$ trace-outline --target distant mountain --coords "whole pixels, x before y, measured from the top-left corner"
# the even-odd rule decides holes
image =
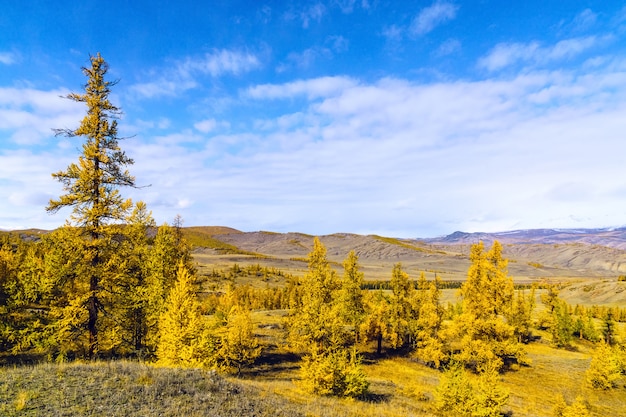
[[[438,245],[473,244],[482,241],[486,244],[491,244],[495,239],[504,244],[551,244],[582,243],[592,245],[599,245],[626,250],[626,227],[613,228],[577,229],[535,229],[519,230],[491,233],[480,232],[468,233],[458,231],[446,236],[434,238],[419,239],[427,244]]]

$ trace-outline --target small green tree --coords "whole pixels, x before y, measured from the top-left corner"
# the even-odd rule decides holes
[[[603,322],[602,331],[603,337],[605,342],[610,345],[613,345],[617,343],[617,330],[615,322],[613,317],[613,313],[611,309],[608,309],[607,313]]]
[[[552,312],[552,327],[551,325],[552,343],[558,347],[568,347],[573,339],[574,325],[568,306],[565,302],[559,299],[559,300],[555,302],[554,308]]]

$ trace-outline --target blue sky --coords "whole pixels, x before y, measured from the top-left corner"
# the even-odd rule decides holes
[[[110,78],[118,80],[111,100],[125,112],[119,124],[123,150],[136,161],[130,169],[141,188],[121,190],[123,195],[147,203],[158,223],[169,222],[179,213],[187,225],[224,225],[243,230],[299,231],[317,235],[339,232],[372,233],[401,237],[430,237],[461,231],[494,231],[547,227],[566,228],[626,226],[626,9],[620,1],[388,1],[366,0],[305,1],[83,1],[4,2],[0,23],[0,229],[60,227],[69,215],[69,209],[50,216],[43,208],[63,191],[49,174],[66,168],[80,153],[81,138],[54,138],[52,128],[76,128],[86,109],[59,96],[80,91],[85,80],[79,68],[89,64],[89,56],[100,52],[110,65]]]

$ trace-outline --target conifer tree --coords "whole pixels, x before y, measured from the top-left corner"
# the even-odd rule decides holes
[[[427,283],[424,273],[422,273],[418,282],[418,294],[417,298],[419,302],[418,307],[418,316],[415,322],[415,328],[414,332],[415,342],[415,350],[413,354],[417,359],[438,369],[441,363],[446,357],[444,350],[444,346],[440,331],[443,319],[443,310],[439,303],[440,295],[439,285],[440,281],[437,276],[434,282]]]
[[[353,250],[343,262],[344,270],[344,274],[341,283],[341,289],[339,297],[339,302],[341,306],[342,313],[346,322],[353,328],[354,334],[354,343],[358,342],[359,329],[365,315],[363,296],[363,292],[361,288],[363,281],[363,273],[359,271],[358,258]]]
[[[191,276],[195,273],[191,258],[189,247],[183,237],[177,237],[175,229],[166,223],[159,227],[151,247],[146,255],[146,260],[144,266],[145,270],[144,293],[142,299],[145,323],[145,347],[150,355],[155,352],[158,342],[158,334],[159,318],[165,308],[166,299],[177,278],[177,273],[180,268],[181,261]]]
[[[379,291],[367,294],[365,299],[366,311],[366,315],[360,328],[360,333],[362,337],[363,341],[376,341],[377,347],[376,352],[379,356],[382,352],[383,340],[387,339],[389,334],[392,332],[390,321],[390,308],[388,299],[380,289]]]
[[[552,343],[558,347],[568,347],[573,339],[574,325],[568,306],[563,300],[558,299],[554,303],[554,308],[552,312],[552,327],[551,325]]]
[[[390,300],[390,326],[388,338],[392,348],[397,349],[410,345],[411,340],[411,335],[412,321],[415,315],[412,303],[413,293],[413,286],[409,279],[408,274],[402,270],[402,267],[399,263],[394,265],[390,282],[392,293]]]
[[[148,260],[151,250],[149,235],[150,231],[155,227],[155,223],[145,203],[139,201],[128,218],[126,226],[123,230],[124,236],[115,252],[111,261],[117,265],[120,272],[115,288],[108,295],[110,307],[109,315],[110,321],[106,327],[118,340],[117,352],[126,354],[131,353],[142,356],[154,352],[147,349],[147,337],[151,329],[148,325],[148,317],[151,313],[149,301],[150,297],[148,285]]]
[[[87,282],[83,293],[77,294],[73,302],[76,308],[86,308],[86,325],[89,337],[88,357],[93,357],[98,350],[99,315],[103,308],[102,298],[103,280],[107,272],[106,268],[108,251],[114,243],[110,224],[124,220],[131,205],[130,200],[124,200],[119,193],[119,187],[134,186],[135,180],[124,167],[134,163],[120,148],[116,119],[121,111],[108,100],[114,82],[105,79],[109,66],[99,54],[90,58],[91,66],[83,68],[83,73],[88,78],[84,94],[70,93],[67,98],[73,101],[85,103],[88,112],[77,129],[57,129],[56,134],[71,137],[84,137],[83,151],[77,163],[70,164],[66,170],[54,173],[53,177],[63,184],[65,193],[56,200],[50,200],[47,211],[54,213],[64,207],[73,207],[68,224],[80,228],[84,235],[85,261],[89,268],[84,278]]]
[[[339,345],[345,340],[344,322],[337,308],[337,292],[339,288],[339,281],[326,256],[326,249],[317,236],[314,240],[313,250],[308,254],[308,271],[302,280],[301,289],[301,305],[293,311],[289,319],[289,339],[293,346],[309,351],[313,349],[323,351]]]
[[[237,375],[241,373],[242,368],[251,364],[261,355],[261,348],[258,341],[253,334],[253,328],[249,310],[240,305],[234,305],[230,310],[226,319],[226,323],[223,329],[218,349],[215,355],[215,360],[219,368],[229,372],[236,371]]]
[[[196,297],[191,274],[182,262],[178,265],[177,279],[166,300],[165,309],[159,319],[159,341],[157,349],[157,355],[158,363],[165,366],[176,366],[191,367],[203,365],[206,360],[202,339],[204,324],[200,312],[200,306]]]
[[[514,300],[512,308],[508,318],[509,323],[513,326],[515,335],[519,343],[528,343],[532,337],[532,314],[534,309],[535,297],[535,290],[533,286],[528,297],[525,295],[523,290],[518,290]]]
[[[435,393],[435,407],[442,415],[453,417],[497,417],[502,415],[502,409],[508,401],[510,392],[499,384],[499,376],[495,362],[480,368],[478,377],[471,377],[460,363],[452,363],[450,367],[444,372]]]
[[[357,353],[353,351],[350,361],[347,361],[348,355],[345,345],[346,340],[344,315],[340,301],[340,284],[326,257],[326,249],[317,237],[314,240],[313,250],[309,254],[309,269],[302,282],[301,305],[294,311],[289,323],[290,339],[293,345],[302,348],[306,351],[301,368],[302,383],[305,389],[313,393],[322,395],[359,396],[367,390],[368,384],[362,371]],[[355,257],[349,256],[345,263],[353,275],[353,280],[359,280]]]
[[[524,361],[524,350],[515,336],[514,327],[505,320],[510,316],[514,291],[512,279],[507,275],[507,261],[502,258],[502,247],[496,240],[491,249],[485,253],[482,242],[471,247],[470,257],[471,263],[468,273],[468,277],[461,287],[460,292],[463,298],[463,312],[456,322],[457,330],[460,337],[461,350],[456,359],[475,369],[479,368],[490,362],[503,365],[505,360],[514,360],[520,362]]]
[[[620,348],[615,346],[611,346],[605,342],[600,342],[594,351],[591,362],[586,374],[586,381],[591,388],[607,390],[615,387],[626,364],[622,363]]]
[[[12,248],[10,241],[0,242],[0,352],[8,351],[14,345],[15,339],[15,324],[13,319],[14,307],[14,294],[17,284],[18,259]]]

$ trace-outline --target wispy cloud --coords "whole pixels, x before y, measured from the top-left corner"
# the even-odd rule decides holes
[[[0,130],[11,131],[10,140],[15,143],[22,144],[38,144],[43,138],[51,136],[52,128],[72,128],[80,118],[80,112],[85,105],[62,98],[69,91],[61,90],[42,91],[30,88],[0,88]]]
[[[603,38],[595,36],[589,36],[587,37],[573,38],[560,41],[553,45],[546,46],[542,46],[539,42],[535,41],[528,43],[501,43],[497,45],[486,55],[478,60],[478,66],[489,71],[496,71],[519,63],[526,64],[545,64],[550,62],[572,58],[596,46],[608,38]]]
[[[320,22],[322,18],[327,12],[326,6],[322,3],[318,2],[297,10],[292,10],[284,14],[285,20],[300,20],[304,29],[308,28],[311,21]]]
[[[430,32],[440,25],[455,18],[459,7],[453,3],[445,1],[437,1],[431,5],[421,10],[413,20],[409,29],[412,34],[417,35],[423,35]]]
[[[17,62],[17,58],[16,54],[8,52],[0,52],[0,63],[3,64],[7,65],[11,65]]]
[[[357,84],[357,81],[348,77],[323,77],[315,79],[300,80],[284,84],[265,84],[252,87],[245,91],[245,96],[256,99],[280,99],[291,98],[297,96],[305,96],[311,99],[331,96]]]
[[[227,75],[239,75],[261,67],[261,62],[258,56],[246,51],[216,50],[197,57],[188,57],[181,61],[176,62],[169,68],[152,71],[152,77],[157,80],[146,83],[138,83],[130,87],[131,91],[142,97],[151,98],[162,96],[174,96],[180,93],[199,86],[198,76],[205,75],[215,78]],[[157,72],[164,75],[156,76]]]
[[[227,129],[231,126],[228,122],[224,121],[218,121],[212,118],[210,119],[205,119],[195,123],[194,128],[200,132],[206,134],[214,131],[219,128],[223,128]]]

